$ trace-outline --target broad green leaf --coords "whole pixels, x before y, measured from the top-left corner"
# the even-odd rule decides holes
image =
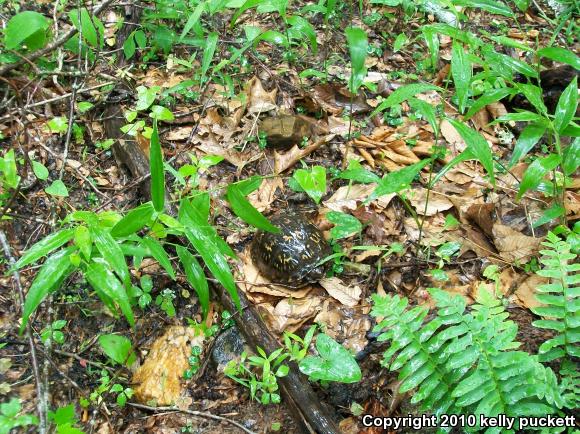
[[[326,169],[321,166],[313,166],[310,171],[305,169],[299,169],[295,171],[293,177],[304,191],[317,203],[319,203],[321,199],[326,192]]]
[[[0,172],[2,175],[0,179],[4,185],[2,186],[9,188],[15,189],[17,187],[20,180],[18,173],[15,154],[14,149],[10,149],[4,156],[3,158],[0,158]]]
[[[159,263],[165,270],[174,281],[176,277],[169,257],[161,244],[156,240],[148,236],[142,238],[142,242],[149,250],[151,254]]]
[[[53,196],[60,197],[68,197],[69,195],[68,190],[66,186],[63,182],[62,180],[58,179],[51,183],[51,185],[45,188],[45,192]]]
[[[405,33],[400,33],[396,38],[393,45],[393,51],[396,52],[400,51],[408,42],[408,38]]]
[[[187,249],[180,245],[176,246],[176,251],[185,272],[188,281],[197,294],[202,308],[204,318],[206,319],[209,308],[209,289],[207,280],[202,268],[196,258]]]
[[[103,258],[121,279],[124,285],[129,286],[130,284],[130,276],[124,255],[119,245],[109,232],[98,226],[93,226],[89,228],[94,243]]]
[[[560,97],[555,111],[554,124],[555,129],[560,133],[567,127],[574,116],[575,116],[578,104],[578,93],[577,76],[573,79],[562,93]]]
[[[123,364],[129,368],[136,360],[136,356],[132,348],[131,340],[121,335],[109,334],[99,336],[98,341],[104,353],[115,362],[119,364]]]
[[[149,88],[142,86],[138,86],[136,90],[137,90],[137,102],[134,110],[140,111],[148,109],[152,105],[156,98],[161,88],[160,86],[153,86]]]
[[[495,183],[493,156],[489,145],[482,135],[469,127],[465,123],[452,119],[448,119],[463,139],[475,158],[480,162],[490,177],[491,184]]]
[[[302,373],[309,376],[312,380],[335,381],[345,383],[352,383],[360,381],[362,376],[361,371],[356,361],[351,353],[341,345],[325,334],[320,333],[316,339],[316,348],[319,354],[319,357],[308,356],[299,363],[299,368]]]
[[[215,228],[208,223],[209,201],[209,195],[206,193],[190,200],[192,201],[183,200],[179,210],[179,221],[185,226],[194,224],[203,234],[221,253],[230,257],[236,259],[236,255],[230,247],[218,234]]]
[[[32,314],[48,294],[58,289],[62,283],[76,268],[71,264],[69,257],[77,248],[71,246],[61,250],[47,258],[37,274],[28,291],[24,305],[22,322],[19,333],[22,334]]]
[[[202,84],[204,81],[204,79],[209,68],[214,55],[218,40],[218,32],[211,32],[207,37],[202,59],[202,69],[201,73],[202,77]]]
[[[126,59],[131,59],[134,55],[136,51],[136,46],[134,36],[134,32],[128,36],[123,44],[123,52],[125,56]]]
[[[454,3],[456,5],[474,8],[478,8],[490,13],[503,16],[510,17],[515,17],[511,9],[501,1],[491,0],[455,0]]]
[[[91,256],[92,248],[92,240],[89,229],[85,225],[80,225],[75,228],[74,233],[74,243],[79,249],[82,255],[86,261],[90,260]]]
[[[42,257],[47,255],[56,249],[60,247],[72,239],[74,235],[74,229],[69,228],[67,229],[63,229],[52,234],[46,237],[32,246],[31,248],[27,250],[23,256],[14,264],[14,269],[20,269],[36,261]]]
[[[398,193],[410,187],[413,180],[417,175],[431,160],[426,159],[412,165],[388,174],[381,179],[377,187],[365,202],[365,203],[369,203],[379,197],[393,193]]]
[[[457,94],[459,111],[463,114],[467,101],[471,77],[472,75],[472,67],[471,63],[467,57],[466,52],[462,44],[454,40],[452,48],[451,71],[455,86],[455,89]]]
[[[287,18],[287,22],[292,26],[289,30],[291,32],[296,32],[308,39],[312,54],[317,55],[318,51],[317,39],[316,38],[316,33],[314,29],[310,23],[305,19],[300,16],[295,15]]]
[[[528,8],[529,6],[530,0],[514,0],[514,3],[518,8],[521,12],[525,12]]]
[[[348,27],[345,31],[348,46],[349,50],[352,70],[349,82],[349,90],[352,94],[356,95],[366,76],[367,72],[365,65],[365,60],[367,56],[368,40],[366,32],[360,28],[356,27]]]
[[[85,275],[88,282],[100,296],[104,294],[108,299],[113,301],[118,305],[131,327],[135,325],[134,317],[132,311],[129,297],[123,285],[111,271],[100,257],[98,261],[94,261],[89,264]],[[109,304],[105,299],[105,304]]]
[[[427,102],[417,98],[412,97],[408,99],[408,103],[412,109],[418,112],[429,124],[433,130],[435,135],[439,135],[439,125],[436,112],[434,106]]]
[[[149,223],[155,211],[151,202],[147,202],[130,211],[118,222],[115,225],[111,230],[111,235],[115,238],[123,238],[136,233]]]
[[[161,106],[157,105],[153,105],[150,109],[149,117],[150,117],[157,120],[166,121],[171,121],[175,118],[173,114],[168,108]]]
[[[330,232],[332,238],[336,240],[349,237],[354,234],[359,233],[362,229],[362,224],[358,219],[351,215],[345,213],[332,211],[325,215],[326,219],[335,225]]]
[[[257,228],[274,233],[278,233],[279,229],[270,223],[268,219],[265,217],[249,202],[236,184],[230,184],[227,189],[226,197],[231,206],[235,214],[247,223]]]
[[[546,57],[557,62],[567,64],[573,66],[575,69],[580,70],[580,57],[575,54],[571,51],[563,48],[557,47],[546,47],[548,48],[543,48],[537,51],[537,57]]]
[[[423,93],[432,90],[442,90],[438,87],[430,84],[416,83],[403,86],[395,90],[386,100],[382,101],[372,113],[371,116],[372,116],[404,101],[420,93]]]
[[[164,208],[165,194],[165,184],[163,164],[163,159],[157,126],[157,120],[154,118],[153,127],[150,143],[150,162],[151,182],[150,186],[152,202],[156,211],[158,212],[162,212]]]
[[[24,11],[13,16],[8,22],[4,31],[4,41],[6,50],[17,50],[25,48],[29,50],[33,50],[41,48],[46,44],[46,34],[50,26],[49,20],[40,13],[32,11]]]
[[[239,297],[232,273],[226,258],[205,234],[201,229],[194,224],[187,226],[184,230],[186,236],[193,246],[203,259],[213,276],[221,283],[232,298],[237,308],[240,309],[240,304]]]
[[[341,179],[346,179],[354,181],[365,184],[376,183],[380,182],[380,177],[374,173],[361,167],[359,168],[347,169],[341,172],[337,177]]]
[[[207,3],[206,1],[201,1],[196,7],[193,12],[189,17],[186,23],[180,36],[179,40],[182,41],[185,37],[190,31],[198,22],[200,18],[206,7]]]
[[[544,176],[559,165],[561,161],[559,154],[550,154],[549,156],[536,159],[526,170],[523,176],[517,196],[517,200],[520,200],[521,198],[528,190],[536,188],[543,180]]]
[[[562,167],[565,175],[571,175],[577,170],[580,165],[580,139],[576,138],[570,145],[564,149]]]
[[[536,113],[528,111],[522,111],[515,113],[508,113],[499,117],[493,122],[490,124],[494,124],[500,122],[518,121],[523,122],[529,121],[538,122],[544,120],[544,117]]]
[[[265,1],[263,0],[247,0],[234,14],[230,22],[230,30],[234,25],[237,20],[242,13],[249,9],[257,6],[263,3]]]
[[[465,116],[463,120],[468,120],[481,109],[488,105],[498,101],[511,94],[513,94],[513,90],[509,88],[505,87],[503,88],[493,89],[485,93],[472,104]]]
[[[522,93],[523,93],[528,100],[534,107],[538,113],[545,115],[547,114],[547,109],[544,103],[542,94],[542,90],[540,87],[530,84],[520,84],[518,83],[514,86]]]
[[[507,55],[500,53],[498,53],[491,49],[486,50],[484,50],[486,58],[490,65],[503,75],[511,79],[514,73],[519,73],[528,77],[538,78],[538,71],[526,63]]]
[[[525,127],[517,141],[508,167],[512,167],[523,158],[527,155],[530,150],[534,147],[543,136],[547,127],[545,121],[531,123]]]
[[[259,41],[265,41],[270,43],[284,47],[288,47],[288,41],[287,37],[283,34],[279,32],[272,30],[267,30],[261,34],[252,41],[255,47]]]
[[[32,165],[33,171],[36,177],[40,180],[45,180],[49,177],[49,172],[47,168],[41,163],[37,161],[33,160],[32,161]]]
[[[82,37],[90,46],[94,47],[98,47],[98,39],[97,32],[94,25],[92,20],[86,8],[80,8],[80,13],[78,9],[74,9],[69,12],[69,17],[72,22],[77,30],[82,33]],[[80,16],[80,23],[79,20],[79,14]]]

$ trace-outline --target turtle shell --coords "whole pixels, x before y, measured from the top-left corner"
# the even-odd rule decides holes
[[[286,284],[298,287],[318,280],[324,276],[326,269],[326,264],[319,265],[320,261],[332,253],[332,249],[319,229],[299,214],[291,213],[275,215],[269,218],[274,225],[280,228],[280,232],[276,234],[259,230],[256,234],[251,245],[251,254],[253,262],[261,274],[273,282]]]

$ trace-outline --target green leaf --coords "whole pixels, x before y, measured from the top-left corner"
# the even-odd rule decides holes
[[[349,237],[354,234],[359,233],[362,229],[362,224],[358,219],[351,215],[345,213],[332,211],[326,214],[326,218],[335,225],[330,232],[332,238],[336,240]]]
[[[551,207],[545,210],[540,218],[533,223],[532,227],[536,228],[552,221],[564,215],[565,213],[565,209],[561,204],[554,203]]]
[[[435,135],[439,135],[439,125],[437,115],[434,106],[427,102],[417,98],[412,97],[408,99],[408,103],[412,109],[418,112],[429,124],[433,130]]]
[[[136,233],[149,223],[155,211],[151,202],[147,202],[130,211],[118,222],[115,225],[111,230],[111,236],[115,238],[123,238]]]
[[[1,186],[14,189],[17,187],[20,180],[18,173],[14,149],[10,149],[4,156],[3,158],[0,158],[0,172],[3,176],[0,176]]]
[[[398,193],[405,189],[409,188],[411,183],[415,177],[431,160],[426,159],[412,165],[388,174],[381,179],[377,187],[365,202],[365,203],[369,203],[379,197],[393,193]]]
[[[203,83],[207,72],[209,68],[214,55],[218,40],[218,32],[211,32],[207,37],[202,59],[202,70],[201,75],[202,77],[201,82]]]
[[[7,23],[4,33],[4,38],[5,48],[8,50],[22,49],[35,50],[43,47],[46,42],[46,34],[49,28],[50,24],[49,20],[41,14],[33,11],[24,11],[13,16]]]
[[[265,1],[263,0],[248,0],[244,2],[244,3],[234,14],[230,22],[230,29],[232,29],[235,23],[241,14],[247,10],[263,3]]]
[[[433,90],[442,90],[438,87],[430,84],[418,83],[408,84],[397,89],[385,100],[380,103],[371,114],[371,117],[376,115],[377,113],[382,112],[387,109],[404,101],[418,94]]]
[[[271,224],[268,219],[261,214],[244,196],[236,184],[230,184],[227,189],[226,197],[231,206],[235,214],[247,223],[257,228],[274,233],[279,233],[280,229]]]
[[[76,268],[71,264],[69,257],[76,249],[72,246],[61,250],[48,258],[46,260],[37,274],[28,291],[24,305],[22,323],[20,327],[19,333],[22,334],[32,314],[48,294],[58,289],[62,283]]]
[[[544,103],[542,94],[542,90],[540,87],[530,84],[523,84],[517,83],[515,86],[519,91],[525,95],[528,100],[540,114],[545,115],[547,114],[547,109]]]
[[[451,70],[458,99],[459,112],[464,112],[467,100],[472,72],[472,66],[467,56],[466,51],[461,43],[454,41],[452,47]]]
[[[565,175],[571,175],[577,170],[580,165],[580,139],[576,138],[570,145],[566,147],[563,153],[563,158],[562,167]]]
[[[145,110],[151,106],[155,100],[161,88],[160,86],[153,86],[149,88],[142,86],[137,87],[138,98],[136,103],[135,110],[140,111]]]
[[[45,192],[53,196],[60,197],[68,197],[69,195],[68,190],[66,186],[63,182],[62,180],[58,179],[51,183],[51,185],[46,188],[45,187]]]
[[[523,158],[527,155],[530,150],[534,147],[543,136],[547,127],[545,120],[540,122],[535,122],[527,125],[521,133],[515,145],[511,160],[508,167],[512,167]]]
[[[202,308],[204,318],[206,318],[209,310],[209,289],[207,280],[202,268],[196,258],[187,249],[182,246],[176,246],[176,251],[185,272],[188,281],[196,292]]]
[[[124,255],[119,245],[109,232],[98,226],[91,226],[90,229],[91,236],[95,245],[102,256],[103,260],[107,262],[110,267],[114,270],[121,279],[124,285],[128,287],[130,286],[130,276]]]
[[[33,171],[36,177],[40,180],[45,180],[49,177],[49,172],[47,168],[41,163],[37,161],[33,160],[32,161],[32,165]]]
[[[123,364],[129,368],[136,360],[136,356],[132,348],[131,340],[121,335],[109,334],[99,336],[98,341],[103,351],[110,359],[119,364]]]
[[[89,45],[94,47],[98,47],[98,37],[97,32],[93,23],[90,15],[86,8],[81,8],[80,13],[80,25],[79,22],[79,9],[74,9],[69,12],[69,17],[77,30],[82,33],[82,37]]]
[[[467,126],[465,123],[452,119],[448,119],[463,139],[474,156],[482,165],[490,177],[490,182],[495,185],[493,158],[490,146],[481,134]]]
[[[208,225],[206,221],[201,221],[201,216],[197,210],[195,210],[187,200],[183,200],[180,207],[180,222],[185,226],[184,233],[195,249],[201,256],[212,274],[224,287],[230,295],[236,306],[240,309],[240,302],[232,273],[223,252],[224,250],[229,254],[234,257],[236,256],[227,245],[217,234],[214,228]]]
[[[110,270],[102,258],[96,258],[87,266],[87,270],[85,274],[87,280],[101,298],[105,304],[111,308],[110,302],[113,301],[118,305],[131,327],[135,326],[135,321],[131,307],[130,300],[125,288],[117,278]]]
[[[20,269],[36,261],[42,257],[47,255],[54,250],[63,245],[72,239],[74,235],[74,229],[70,228],[67,229],[63,229],[52,234],[46,237],[32,246],[14,265],[14,269]]]
[[[360,167],[350,169],[350,168],[340,172],[338,178],[342,179],[346,179],[354,181],[365,184],[376,183],[380,181],[380,177],[374,173],[366,169]]]
[[[185,37],[190,31],[198,22],[206,7],[207,3],[206,1],[201,1],[196,7],[191,15],[190,14],[186,23],[180,36],[179,41],[183,41]]]
[[[576,54],[569,50],[563,48],[557,47],[549,47],[538,50],[536,53],[538,57],[546,57],[557,62],[567,64],[573,66],[575,69],[580,70],[580,58]]]
[[[157,212],[162,212],[164,208],[165,194],[165,184],[163,163],[163,159],[157,126],[157,120],[154,118],[153,127],[150,143],[150,161],[151,183],[151,196],[154,208]]]
[[[290,34],[296,32],[302,35],[308,39],[310,47],[313,55],[317,55],[318,51],[317,39],[316,33],[314,29],[310,23],[305,19],[300,16],[295,15],[287,18],[287,22],[292,26],[289,30]]]
[[[576,114],[578,103],[578,93],[577,76],[573,79],[562,93],[560,97],[555,111],[554,124],[555,129],[561,134]]]
[[[318,204],[326,191],[326,169],[321,166],[313,166],[310,171],[303,169],[296,170],[293,177],[304,191]]]
[[[367,56],[368,41],[366,32],[360,28],[356,27],[348,27],[345,31],[348,46],[349,50],[352,70],[349,82],[349,90],[352,94],[356,95],[366,76],[367,72],[365,65],[365,60]]]
[[[158,241],[148,236],[142,238],[142,242],[150,251],[152,255],[159,263],[165,270],[174,281],[176,277],[175,273],[171,264],[169,257],[164,249]]]
[[[514,17],[514,15],[510,8],[502,2],[494,0],[455,0],[454,3],[456,5],[474,8],[478,8],[490,13],[503,16],[510,17]]]
[[[360,381],[362,375],[359,367],[356,361],[349,351],[325,334],[318,334],[316,341],[316,348],[320,357],[309,356],[300,361],[299,366],[300,371],[314,380],[331,381],[335,381],[345,383],[352,383]]]
[[[174,120],[174,116],[172,112],[168,109],[165,107],[157,105],[153,105],[150,109],[149,117],[150,117],[154,119],[164,121],[170,121]]]
[[[536,188],[542,181],[545,175],[559,165],[561,161],[559,154],[550,154],[549,156],[536,159],[526,170],[523,176],[517,196],[517,200],[520,200],[521,198],[528,190]]]
[[[55,117],[48,121],[47,125],[51,133],[63,133],[67,131],[68,127],[68,121],[65,117],[61,116],[57,117]]]
[[[498,101],[511,94],[513,94],[513,90],[509,88],[505,87],[503,88],[493,89],[485,93],[472,104],[465,116],[463,120],[468,120],[481,109],[488,105]]]

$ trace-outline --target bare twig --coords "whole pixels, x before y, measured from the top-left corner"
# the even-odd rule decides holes
[[[179,412],[187,414],[192,416],[216,420],[228,423],[233,425],[239,428],[248,434],[256,434],[256,433],[248,429],[239,423],[230,419],[220,416],[214,415],[208,412],[202,412],[198,411],[181,409],[177,407],[153,407],[145,405],[133,403],[128,403],[130,406],[141,409],[156,412]]]
[[[42,389],[41,380],[35,346],[30,327],[30,323],[27,323],[25,331],[26,336],[30,349],[32,368],[34,374],[38,399],[37,400],[37,409],[39,417],[39,421],[38,430],[39,434],[47,434],[47,418],[46,420],[47,402],[42,398],[45,396]],[[12,268],[16,262],[10,251],[10,247],[7,241],[4,231],[0,230],[0,243],[4,251],[4,254],[8,261],[8,262]],[[20,276],[18,270],[15,269],[12,273],[13,279],[18,291],[20,311],[23,311],[24,299],[24,293],[20,281]]]

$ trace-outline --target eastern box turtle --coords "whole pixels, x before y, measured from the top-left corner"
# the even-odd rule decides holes
[[[318,262],[331,254],[332,250],[322,233],[316,226],[306,220],[299,214],[290,212],[277,214],[269,218],[272,224],[280,228],[280,232],[276,234],[259,230],[252,241],[251,248],[252,261],[261,274],[273,282],[299,287],[311,282],[315,282],[324,276],[327,266]]]

